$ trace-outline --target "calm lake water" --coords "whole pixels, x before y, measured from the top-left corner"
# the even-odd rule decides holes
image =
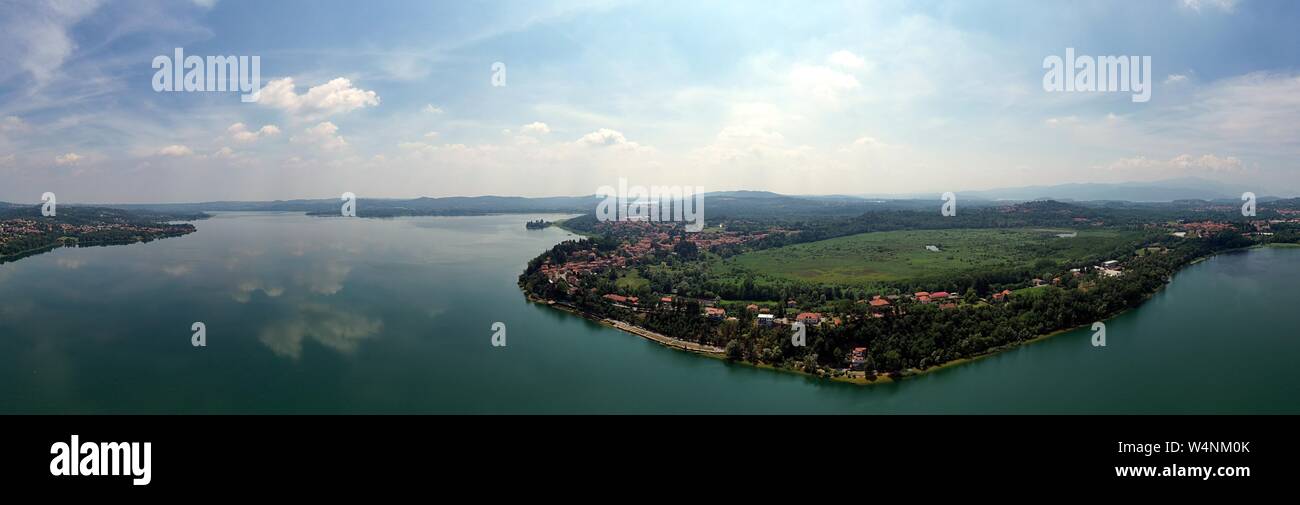
[[[1300,412],[1300,249],[1262,249],[1216,257],[1178,273],[1171,285],[1140,308],[1107,322],[1108,347],[1092,348],[1087,328],[972,363],[895,384],[861,387],[736,365],[677,351],[526,301],[514,282],[529,258],[571,235],[559,229],[525,231],[523,223],[540,215],[374,219],[313,218],[291,213],[225,213],[197,223],[198,233],[146,244],[55,251],[0,266],[0,412],[147,413],[196,412],[241,413],[582,413],[599,412],[670,413],[1173,413]],[[208,347],[191,347],[192,322],[206,323]],[[492,323],[506,323],[508,347],[491,347]]]

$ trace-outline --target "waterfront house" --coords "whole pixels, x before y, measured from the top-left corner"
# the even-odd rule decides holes
[[[855,369],[860,369],[865,366],[867,350],[867,347],[857,347],[852,349],[849,358],[850,368]]]

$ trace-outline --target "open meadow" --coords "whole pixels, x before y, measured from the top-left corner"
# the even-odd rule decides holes
[[[1123,252],[1130,255],[1142,232],[1114,230],[985,229],[941,229],[866,233],[742,254],[730,261],[735,267],[767,275],[805,281],[838,284],[868,284],[890,282],[921,277],[928,278],[983,269],[1014,267],[1035,267],[1050,268],[1077,261],[1110,259],[1109,255]]]

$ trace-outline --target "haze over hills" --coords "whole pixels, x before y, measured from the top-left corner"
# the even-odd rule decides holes
[[[1268,188],[1252,188],[1240,185],[1232,185],[1196,177],[1185,177],[1167,180],[1114,183],[1070,183],[1055,185],[1041,185],[957,192],[961,197],[994,200],[1013,200],[1020,201],[1049,199],[1062,200],[1089,201],[1168,202],[1180,200],[1202,200],[1239,199],[1243,192],[1254,191],[1262,200]],[[910,194],[906,195],[861,195],[868,198],[934,198],[929,194]]]
[[[1144,203],[1226,201],[1237,202],[1244,191],[1254,191],[1261,201],[1276,201],[1279,197],[1266,195],[1267,188],[1247,188],[1199,178],[1188,177],[1161,181],[1117,183],[1073,183],[957,192],[962,205],[979,207],[1013,202],[1043,200],[1104,203],[1111,202]],[[786,195],[767,191],[736,190],[707,192],[705,210],[714,216],[727,215],[740,219],[752,213],[755,217],[781,213],[795,215],[807,213],[832,214],[853,214],[871,210],[901,210],[932,207],[940,200],[938,194],[846,195]],[[410,199],[358,198],[358,214],[374,217],[413,215],[476,215],[498,213],[590,213],[602,199],[595,195],[544,197],[486,196],[421,197]],[[207,211],[286,211],[325,215],[337,213],[342,202],[338,198],[265,201],[220,201],[185,203],[135,204],[64,204],[171,213],[195,213]],[[39,205],[0,202],[0,208]]]

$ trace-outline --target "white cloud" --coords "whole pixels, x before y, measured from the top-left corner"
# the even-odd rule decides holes
[[[623,133],[607,128],[601,128],[598,130],[587,134],[578,139],[575,143],[580,146],[596,148],[611,148],[633,150],[633,151],[645,149],[640,144],[627,140]]]
[[[1126,172],[1153,172],[1161,175],[1234,174],[1245,171],[1245,166],[1240,159],[1230,156],[1222,157],[1211,154],[1204,154],[1200,156],[1182,154],[1166,160],[1150,159],[1142,156],[1120,159],[1105,166],[1106,170]]]
[[[847,50],[840,50],[828,56],[828,63],[842,67],[852,69],[862,68],[866,65],[866,61],[862,58]]]
[[[1200,91],[1194,99],[1196,106],[1188,109],[1193,115],[1189,117],[1170,117],[1171,124],[1160,124],[1155,126],[1179,129],[1192,128],[1200,131],[1206,140],[1270,146],[1283,146],[1294,145],[1295,139],[1300,138],[1300,76],[1257,72],[1216,82]]]
[[[55,77],[58,70],[77,47],[68,29],[99,7],[98,0],[79,0],[63,2],[34,2],[4,3],[5,16],[0,17],[0,51],[0,80],[7,78],[14,72],[25,72],[31,75],[37,86],[41,86]]]
[[[426,104],[423,111],[430,114],[443,114],[444,110],[432,104]]]
[[[294,136],[291,141],[297,143],[316,145],[327,151],[331,151],[347,147],[347,142],[343,137],[337,134],[338,127],[331,122],[325,121],[305,130],[302,135]]]
[[[1078,124],[1079,120],[1078,116],[1071,115],[1069,116],[1048,118],[1044,123],[1050,127]]]
[[[29,130],[29,125],[19,117],[15,116],[6,116],[0,120],[0,133],[21,132]]]
[[[429,139],[434,139],[440,136],[440,133],[435,131],[431,131],[424,134],[423,137]]]
[[[1199,13],[1203,8],[1214,8],[1220,11],[1230,13],[1234,11],[1239,0],[1181,0],[1181,5],[1185,8],[1190,9]]]
[[[55,163],[59,165],[73,165],[84,159],[84,157],[74,152],[69,152],[62,155],[57,156],[54,160]]]
[[[1188,80],[1188,76],[1183,74],[1170,74],[1163,83],[1168,84],[1172,84],[1185,82]]]
[[[867,136],[857,138],[853,143],[853,147],[875,149],[889,147],[889,145],[873,137]]]
[[[534,123],[527,124],[522,127],[522,132],[526,134],[546,134],[550,132],[550,129],[547,124],[540,122],[532,122]]]
[[[339,77],[321,85],[309,88],[307,92],[300,95],[295,92],[295,85],[292,78],[285,78],[270,81],[259,93],[257,103],[284,110],[308,118],[319,118],[342,113],[365,107],[378,105],[380,100],[376,92],[354,87],[349,79]]]
[[[155,153],[157,156],[178,157],[190,156],[194,154],[191,148],[183,145],[170,145],[160,149]]]
[[[226,131],[234,141],[245,143],[254,142],[261,138],[278,135],[281,131],[277,126],[272,124],[264,125],[256,131],[249,131],[247,127],[243,122],[232,124]]]
[[[797,64],[791,70],[789,76],[790,83],[796,92],[802,94],[825,100],[835,100],[843,93],[860,87],[859,81],[853,76],[824,66]]]

